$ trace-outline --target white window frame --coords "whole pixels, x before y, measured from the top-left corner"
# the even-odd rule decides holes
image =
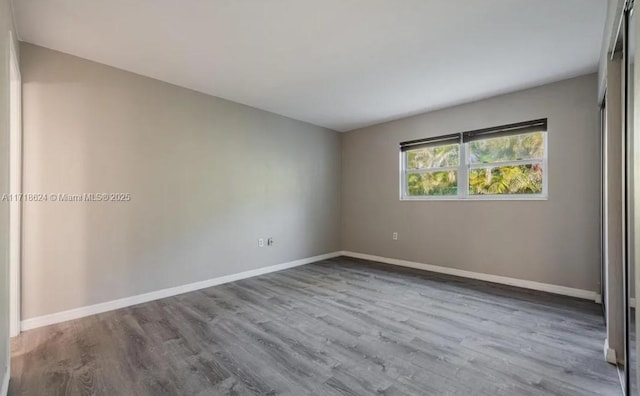
[[[543,158],[539,159],[532,159],[496,162],[489,164],[471,164],[469,152],[469,143],[459,142],[459,166],[436,168],[431,168],[416,170],[407,170],[407,154],[409,150],[400,152],[400,201],[447,201],[470,200],[548,200],[548,178],[549,174],[548,161],[548,131],[539,131],[543,133],[543,145],[544,149]],[[491,168],[505,166],[530,165],[531,164],[542,164],[543,170],[542,193],[538,194],[484,194],[470,195],[468,190],[469,182],[469,170],[474,169]],[[436,171],[447,171],[449,170],[457,170],[458,195],[416,196],[410,196],[407,191],[408,185],[407,180],[410,173],[428,173]],[[535,133],[536,132],[526,132],[522,134]]]

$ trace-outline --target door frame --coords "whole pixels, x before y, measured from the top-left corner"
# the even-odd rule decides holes
[[[608,183],[607,174],[607,125],[606,90],[600,108],[600,194],[600,245],[601,249],[600,264],[601,268],[600,279],[600,284],[601,306],[603,313],[605,324],[607,324],[607,276],[608,240],[608,200],[607,187]]]
[[[9,63],[10,87],[9,104],[10,112],[9,116],[10,124],[9,147],[9,186],[10,196],[9,223],[10,227],[9,238],[9,252],[10,324],[10,337],[17,336],[21,330],[21,272],[22,228],[22,205],[21,201],[22,183],[22,82],[14,32],[9,33]]]

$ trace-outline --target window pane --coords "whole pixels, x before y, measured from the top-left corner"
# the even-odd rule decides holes
[[[408,196],[444,196],[457,195],[457,171],[437,171],[422,173],[411,173],[407,175],[407,183],[408,181],[407,192]]]
[[[542,194],[543,190],[543,170],[541,164],[528,164],[528,165],[493,167],[476,169],[470,169],[469,176],[469,195],[479,195],[490,194],[494,195],[507,194]]]
[[[485,139],[469,142],[470,159],[472,164],[501,162],[508,161],[534,159],[542,159],[544,154],[544,132],[535,132],[527,134]]]
[[[436,146],[407,151],[407,169],[411,170],[446,167],[453,166],[458,166],[459,162],[459,144],[452,144],[450,145]]]

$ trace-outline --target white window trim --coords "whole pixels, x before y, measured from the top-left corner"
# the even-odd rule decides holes
[[[459,143],[459,159],[464,159],[464,161],[459,161],[459,166],[436,168],[429,168],[417,170],[407,170],[407,152],[400,152],[400,159],[399,163],[400,173],[400,201],[490,201],[501,200],[524,201],[541,201],[548,200],[548,180],[549,176],[548,157],[548,131],[545,131],[543,138],[544,154],[542,159],[531,159],[499,162],[488,164],[470,164],[468,145],[470,143]],[[469,195],[468,190],[468,175],[470,169],[486,168],[491,167],[535,164],[540,162],[543,167],[543,192],[540,194],[503,194],[491,195],[487,194],[479,195]],[[407,185],[407,175],[411,173],[425,173],[439,171],[447,171],[450,170],[457,170],[458,191],[458,195],[442,196],[409,196],[406,191]]]

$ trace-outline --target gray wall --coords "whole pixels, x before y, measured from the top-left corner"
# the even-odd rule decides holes
[[[596,105],[597,75],[593,74],[549,85],[353,131],[344,135],[342,149],[343,170],[342,227],[342,246],[344,250],[553,284],[595,291],[599,290],[600,269],[599,214],[599,155],[598,114]],[[545,117],[549,120],[548,147],[549,200],[542,201],[399,201],[399,157],[398,144],[402,141],[535,119]],[[399,241],[392,241],[393,231],[399,232]]]
[[[9,0],[0,0],[0,194],[9,192],[9,74],[8,68],[9,64],[9,31],[14,31],[12,16]],[[9,238],[9,207],[7,202],[0,201],[0,386],[2,386],[9,363],[9,264],[8,258]]]
[[[24,205],[23,312],[24,319],[322,254],[339,250],[340,182],[340,136],[335,132],[29,44],[21,45],[24,112],[24,193],[131,192],[132,200],[126,203],[29,202]],[[257,248],[258,237],[275,237],[275,247]]]

